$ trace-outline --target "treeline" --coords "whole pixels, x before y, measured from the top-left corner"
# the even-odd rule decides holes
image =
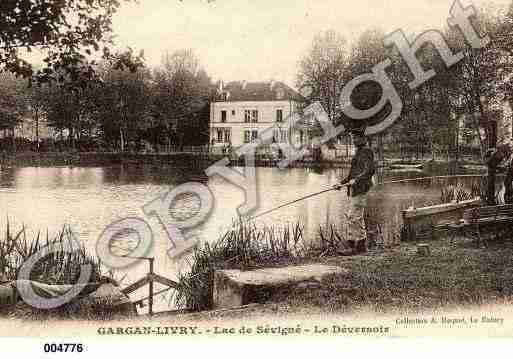
[[[481,155],[493,144],[501,129],[496,126],[504,115],[501,110],[502,103],[513,100],[513,3],[506,12],[487,8],[481,9],[473,22],[481,36],[490,36],[491,42],[483,49],[474,49],[468,45],[459,30],[447,28],[440,30],[453,53],[463,52],[462,60],[448,69],[433,45],[424,46],[416,53],[425,70],[434,69],[437,75],[412,91],[408,85],[414,78],[396,47],[385,47],[383,41],[387,34],[380,29],[368,29],[351,43],[336,31],[325,31],[314,37],[311,48],[299,62],[296,86],[309,102],[320,101],[334,123],[351,122],[342,113],[339,99],[343,86],[361,74],[369,73],[375,65],[388,58],[392,63],[387,72],[403,103],[401,119],[387,132],[384,140],[389,148],[407,149],[425,157],[425,152],[432,156],[454,153],[458,155],[463,145],[478,147]],[[27,86],[27,80],[19,79],[5,72],[0,74],[0,130],[5,134],[1,144],[5,150],[29,145],[22,139],[16,139],[16,130],[24,119],[30,118],[35,123],[36,135],[39,122],[43,119],[56,135],[60,148],[83,150],[125,151],[164,150],[189,145],[208,144],[209,103],[216,94],[216,88],[192,50],[181,50],[164,57],[161,65],[154,69],[148,68],[141,59],[129,51],[111,61],[105,60],[84,77],[66,78],[70,74],[62,73],[63,81],[37,83]],[[367,109],[373,107],[381,98],[381,88],[376,84],[368,82],[357,87],[351,99],[356,108]],[[386,114],[386,109],[371,120],[380,122]],[[36,147],[46,145],[36,140]],[[120,63],[137,65],[120,66]],[[416,38],[410,34],[409,40]]]
[[[492,41],[483,49],[473,49],[466,43],[462,33],[456,29],[447,28],[440,31],[454,54],[463,51],[463,59],[448,69],[433,45],[426,45],[416,53],[425,71],[434,69],[437,75],[413,91],[408,85],[414,78],[396,47],[385,47],[383,40],[387,34],[378,29],[367,30],[351,44],[341,35],[334,31],[322,32],[316,36],[308,54],[301,59],[296,85],[306,93],[309,101],[321,101],[333,122],[350,122],[341,113],[339,98],[344,85],[359,75],[370,72],[375,65],[387,58],[391,59],[392,65],[386,70],[404,104],[400,120],[386,133],[385,141],[388,148],[407,149],[421,155],[428,151],[430,156],[454,154],[458,156],[462,147],[476,145],[481,153],[493,143],[501,129],[496,127],[500,118],[504,115],[501,111],[503,101],[512,102],[513,94],[511,76],[513,70],[513,3],[506,12],[490,8],[480,9],[473,21],[475,27],[482,37],[488,35]],[[381,89],[374,83],[363,83],[353,92],[352,101],[357,108],[368,109],[375,105],[381,97]],[[370,121],[379,121],[385,114],[379,114]],[[415,37],[407,34],[411,42]]]
[[[0,129],[4,135],[1,144],[4,150],[51,149],[90,151],[142,151],[165,150],[171,146],[196,145],[208,143],[209,102],[215,94],[215,87],[192,50],[181,50],[165,56],[159,67],[150,70],[139,58],[139,65],[134,68],[119,66],[119,61],[103,61],[94,70],[94,75],[89,78],[65,79],[61,82],[32,83],[29,87],[28,80],[16,77],[7,72],[1,73],[0,84]],[[16,132],[22,122],[27,119],[32,119],[36,140],[32,143],[20,137]],[[40,140],[43,120],[53,133],[53,138]],[[130,51],[122,56],[135,57]],[[126,63],[137,63],[134,58]]]

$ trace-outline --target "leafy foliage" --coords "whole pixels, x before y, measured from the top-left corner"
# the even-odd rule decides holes
[[[27,53],[37,50],[43,53],[45,66],[37,72],[39,80],[46,81],[56,77],[63,79],[64,74],[68,74],[74,81],[83,76],[90,77],[93,72],[92,64],[84,65],[88,57],[95,53],[100,54],[106,58],[111,57],[109,46],[112,42],[112,18],[123,1],[134,1],[132,0],[47,0],[42,1],[24,0],[10,0],[0,2],[0,71],[6,70],[29,79],[34,73],[33,66],[25,59]]]
[[[487,7],[479,9],[476,17],[472,19],[481,37],[487,35],[493,40],[483,49],[471,49],[458,29],[444,29],[443,34],[453,52],[463,52],[463,60],[448,69],[433,45],[428,43],[415,54],[425,70],[434,69],[437,75],[413,91],[407,86],[414,77],[395,47],[385,48],[383,44],[385,33],[378,29],[370,29],[362,33],[349,48],[343,37],[332,30],[320,33],[314,37],[311,48],[301,60],[297,77],[297,88],[308,87],[311,91],[308,101],[321,101],[333,121],[351,125],[352,121],[343,114],[338,103],[341,90],[345,84],[362,74],[371,72],[372,68],[387,58],[391,60],[392,65],[387,68],[387,74],[398,92],[403,104],[401,119],[394,127],[388,130],[386,140],[389,144],[415,151],[418,157],[429,151],[433,157],[458,152],[461,139],[470,142],[478,138],[481,152],[485,152],[487,146],[494,146],[493,133],[488,129],[499,121],[502,115],[499,109],[502,101],[507,100],[512,104],[513,92],[513,44],[511,40],[513,32],[513,3],[509,11],[504,14]],[[355,108],[368,109],[377,104],[383,94],[377,84],[367,82],[359,85],[352,93],[351,100]],[[380,121],[389,111],[386,107],[368,122]]]

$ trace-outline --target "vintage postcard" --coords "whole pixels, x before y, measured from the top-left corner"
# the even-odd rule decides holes
[[[245,338],[280,340],[304,338],[306,342],[329,339],[370,342],[420,338],[467,340],[513,337],[513,0],[282,0],[8,0],[0,4],[0,339],[19,354],[24,352],[23,340],[37,340],[37,356],[98,352],[100,342],[117,351],[121,343],[158,340],[163,345],[219,340],[238,343]]]

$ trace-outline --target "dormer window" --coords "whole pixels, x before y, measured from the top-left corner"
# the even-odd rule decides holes
[[[223,101],[228,101],[229,97],[230,97],[230,93],[227,91],[225,91],[220,94],[220,100]]]
[[[276,98],[279,100],[283,99],[285,97],[284,90],[282,88],[278,88],[280,89],[277,89],[276,94]]]

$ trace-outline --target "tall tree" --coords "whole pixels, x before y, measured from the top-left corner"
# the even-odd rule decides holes
[[[388,58],[390,54],[383,44],[383,39],[386,35],[381,29],[373,28],[362,33],[356,40],[351,49],[347,74],[345,81],[348,82],[352,79],[363,74],[372,72],[373,67]],[[351,96],[351,101],[356,108],[363,109],[368,109],[373,107],[380,99],[382,95],[382,91],[380,86],[373,82],[365,82],[356,87]],[[368,123],[379,122],[384,118],[384,114],[389,112],[390,108],[387,107],[374,117],[367,120]]]
[[[52,127],[59,131],[62,138],[67,132],[68,144],[71,148],[76,149],[76,142],[82,140],[85,135],[89,134],[94,126],[92,119],[92,102],[98,94],[95,89],[96,85],[92,82],[86,86],[75,86],[70,82],[65,85],[53,85],[49,90],[46,105],[46,113],[48,126]]]
[[[316,35],[307,54],[300,60],[299,69],[296,80],[296,86],[306,95],[308,102],[320,101],[327,113],[330,119],[334,122],[338,119],[340,112],[340,96],[344,81],[347,77],[348,73],[348,64],[347,41],[343,36],[332,30],[327,30]]]
[[[151,90],[151,74],[147,68],[141,67],[135,72],[119,69],[112,63],[106,63],[101,71],[102,82],[96,86],[93,109],[93,117],[105,142],[119,148],[122,152],[126,150],[127,143],[135,143],[139,141],[143,131],[152,126],[150,115],[153,96]]]
[[[31,115],[34,122],[35,127],[35,131],[36,151],[39,151],[40,147],[40,126],[41,120],[47,116],[47,112],[49,103],[49,98],[51,94],[48,84],[38,84],[26,90],[27,94],[28,109]]]
[[[154,116],[159,127],[163,129],[168,141],[180,146],[185,142],[192,143],[198,143],[198,139],[207,141],[208,114],[205,110],[212,95],[211,80],[201,66],[198,58],[192,50],[184,49],[165,56],[161,67],[155,70],[154,74],[155,88]]]
[[[449,42],[456,51],[462,51],[464,55],[463,59],[450,69],[455,80],[454,85],[458,90],[459,101],[466,114],[476,117],[475,127],[481,143],[482,156],[488,147],[495,147],[496,135],[494,128],[497,120],[496,114],[490,111],[493,103],[497,97],[498,73],[501,56],[497,48],[492,40],[484,49],[475,49],[467,45],[461,35],[453,31],[449,35]],[[500,20],[491,13],[480,8],[475,24],[481,36],[487,35],[493,38]]]
[[[27,105],[25,89],[26,89],[26,81],[17,78],[12,74],[5,72],[0,72],[0,130],[3,130],[5,135],[9,131],[12,138],[12,149],[16,151],[15,138],[15,128],[23,119],[27,111]]]

